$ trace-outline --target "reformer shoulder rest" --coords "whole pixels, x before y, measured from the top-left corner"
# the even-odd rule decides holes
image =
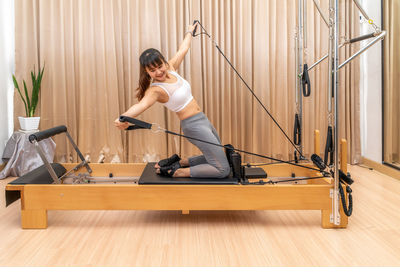
[[[29,138],[29,140],[32,144],[34,140],[38,142],[42,140],[67,131],[67,127],[65,125],[61,125],[61,126],[54,127],[49,129],[38,132],[30,135]]]

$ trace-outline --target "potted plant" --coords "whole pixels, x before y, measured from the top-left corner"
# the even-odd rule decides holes
[[[39,94],[41,86],[41,83],[44,71],[44,67],[36,74],[35,68],[33,72],[31,71],[32,88],[31,97],[29,95],[25,80],[23,80],[25,98],[20,90],[19,85],[14,75],[12,75],[14,85],[18,92],[23,102],[25,107],[26,117],[18,117],[21,129],[25,131],[30,131],[37,130],[40,122],[40,117],[34,117],[35,112],[39,98]]]

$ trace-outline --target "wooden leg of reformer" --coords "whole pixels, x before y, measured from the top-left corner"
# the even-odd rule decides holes
[[[344,212],[343,209],[341,201],[339,201],[340,209],[340,225],[334,225],[334,224],[330,222],[330,217],[332,213],[332,210],[322,210],[321,213],[322,217],[321,219],[323,228],[346,228],[348,223],[348,218]],[[347,171],[347,143],[346,139],[341,139],[340,161],[340,168],[346,175]],[[346,190],[344,186],[342,185],[341,185],[344,191]],[[347,203],[347,196],[345,193],[346,201]]]
[[[191,212],[188,210],[182,210],[182,214],[185,215],[187,215]]]
[[[321,226],[324,228],[346,228],[348,224],[348,218],[344,212],[343,209],[341,202],[342,201],[339,202],[340,208],[340,224],[338,225],[332,224],[330,218],[332,213],[332,209],[326,210],[321,210]]]
[[[21,220],[22,228],[25,229],[46,229],[47,227],[47,210],[27,210],[23,209],[22,211],[21,209]]]
[[[315,130],[314,133],[314,153],[318,155],[320,154],[320,134],[319,130]]]

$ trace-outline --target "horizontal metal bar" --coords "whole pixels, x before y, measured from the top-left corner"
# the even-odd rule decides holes
[[[318,0],[313,0],[316,7],[325,23],[329,28],[329,24],[327,19],[324,15],[321,10],[318,2],[316,1]]]
[[[313,64],[308,68],[309,71],[317,65],[328,57],[328,54],[326,54],[326,55]]]
[[[119,183],[126,182],[137,183],[139,179],[140,178],[123,179],[113,179],[115,178],[109,179],[111,178],[105,179],[107,178],[102,179],[96,178],[92,178],[94,179],[88,179],[88,182],[91,183]]]
[[[380,34],[376,37],[364,47],[362,48],[357,52],[347,59],[341,64],[338,67],[338,69],[340,69],[355,58],[356,57],[365,51],[370,47],[376,43],[377,42],[381,40],[386,35],[386,31],[382,31],[381,34]]]
[[[308,71],[309,71],[314,68],[314,67],[320,63],[328,57],[328,54],[325,55],[325,56],[320,59],[316,62],[311,65],[308,69]],[[344,43],[340,45],[339,44],[338,48],[344,47],[343,46],[347,43]],[[299,74],[300,77],[302,74]]]

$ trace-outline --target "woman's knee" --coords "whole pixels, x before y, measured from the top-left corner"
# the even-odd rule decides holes
[[[228,176],[229,176],[230,172],[230,168],[229,163],[225,163],[227,164],[223,164],[221,168],[219,168],[219,174],[218,178],[224,178]]]

